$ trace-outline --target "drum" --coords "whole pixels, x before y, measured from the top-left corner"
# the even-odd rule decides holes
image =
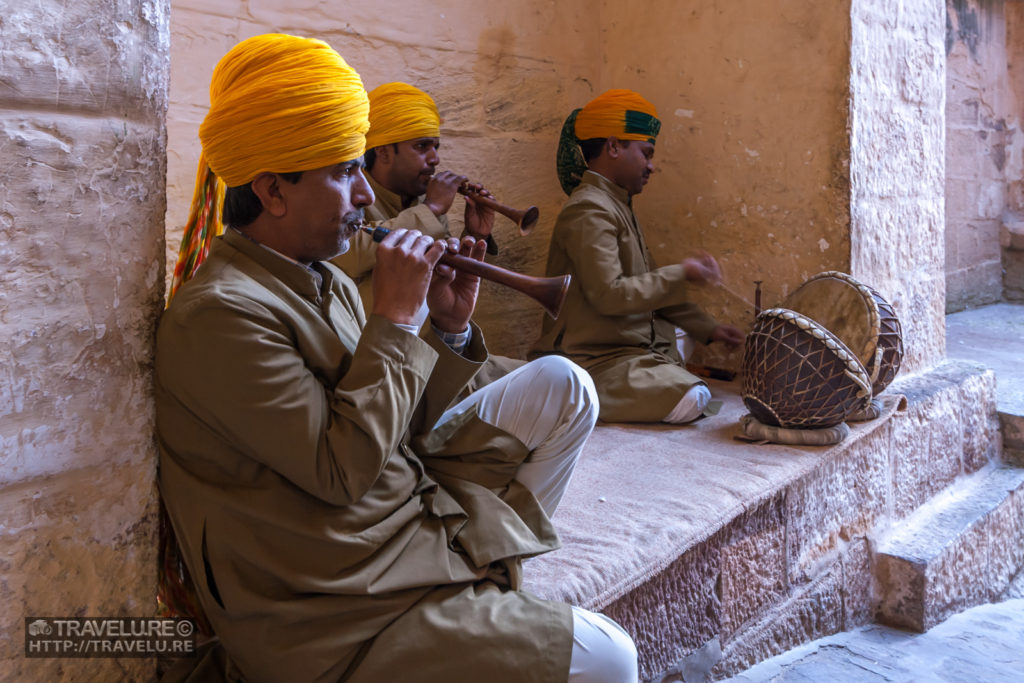
[[[803,284],[786,299],[782,306],[813,320],[839,338],[852,353],[861,361],[871,380],[872,390],[875,395],[883,391],[898,373],[903,355],[902,333],[900,323],[889,303],[874,289],[859,282],[849,275],[834,270],[816,275]]]
[[[744,404],[757,420],[767,425],[799,429],[832,427],[843,422],[850,413],[868,407],[872,397],[871,383],[862,363],[837,337],[814,321],[794,311],[776,308],[765,310],[759,315],[746,339],[742,368],[742,393]]]

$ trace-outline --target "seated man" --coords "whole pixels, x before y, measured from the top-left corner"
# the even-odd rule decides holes
[[[374,204],[365,211],[367,219],[388,228],[416,229],[431,237],[442,238],[450,235],[447,216],[459,188],[468,182],[467,177],[450,171],[435,172],[440,160],[440,116],[434,100],[424,91],[402,82],[382,84],[370,92],[370,122],[365,159],[367,177],[375,196]],[[368,234],[360,233],[352,238],[350,249],[331,260],[359,284],[359,290],[367,309],[372,308],[372,273],[376,260],[376,245]],[[475,203],[467,196],[464,215],[465,234],[488,240],[492,246],[491,234],[494,220],[494,210]],[[478,185],[470,184],[471,189],[490,195]]]
[[[155,388],[160,490],[203,608],[218,637],[196,673],[254,681],[615,681],[636,681],[636,647],[620,627],[604,616],[521,592],[521,560],[558,546],[550,519],[597,416],[593,385],[585,372],[562,358],[531,363],[448,409],[449,402],[488,356],[479,329],[470,322],[480,281],[436,263],[446,247],[480,260],[484,241],[439,242],[417,231],[395,230],[378,246],[374,309],[367,319],[352,280],[326,261],[345,249],[373,195],[361,170],[368,103],[359,77],[333,49],[319,41],[272,33],[242,41],[221,60],[213,75],[210,110],[200,129],[203,159],[196,212],[226,184],[224,219],[229,229],[215,240],[204,264],[176,293],[161,320],[156,341]],[[431,320],[420,332],[411,322],[426,299]]]
[[[370,129],[367,134],[366,175],[375,196],[374,202],[365,212],[366,219],[390,229],[405,228],[418,230],[432,238],[450,237],[447,215],[459,187],[467,182],[467,177],[448,171],[435,172],[440,160],[440,118],[435,102],[426,92],[399,81],[379,86],[369,93],[370,109]],[[373,309],[373,291],[372,274],[376,261],[377,245],[368,233],[360,232],[351,238],[349,249],[331,260],[356,282],[366,311]],[[495,211],[466,197],[464,214],[465,234],[488,240],[488,245],[494,245],[491,235]],[[522,360],[491,354],[482,368],[457,399],[524,364]],[[414,321],[419,324],[426,318],[427,312],[424,306]],[[472,189],[489,196],[489,192],[475,184],[469,184]]]
[[[629,90],[611,90],[570,115],[563,128],[558,155],[560,180],[571,196],[559,214],[553,230],[546,269],[548,275],[570,273],[573,279],[559,320],[545,319],[540,337],[530,355],[563,354],[590,371],[600,398],[600,419],[608,421],[687,423],[701,416],[710,398],[706,384],[686,370],[676,347],[675,325],[703,344],[719,340],[733,347],[743,342],[743,334],[732,325],[720,324],[688,300],[690,285],[720,280],[719,264],[706,252],[667,267],[655,267],[632,208],[632,198],[641,192],[653,170],[654,144],[660,126],[653,104]]]

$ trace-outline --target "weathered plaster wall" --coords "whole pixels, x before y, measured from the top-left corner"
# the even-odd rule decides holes
[[[171,18],[171,98],[168,119],[168,259],[176,255],[192,192],[199,149],[197,129],[207,109],[210,74],[219,58],[238,41],[263,32],[278,31],[321,38],[336,48],[360,74],[368,90],[387,81],[402,80],[419,86],[434,96],[442,116],[442,167],[457,170],[484,184],[502,201],[518,208],[537,204],[542,214],[535,233],[523,239],[511,222],[500,216],[495,221],[503,251],[495,261],[500,265],[538,274],[543,271],[548,236],[563,199],[554,171],[554,152],[561,123],[571,109],[595,94],[598,30],[597,12],[582,0],[523,0],[484,7],[469,0],[440,0],[429,3],[382,0],[373,3],[300,0],[284,5],[257,0],[174,0]],[[520,356],[539,331],[541,311],[530,299],[487,282],[477,318],[487,333],[492,351]],[[450,215],[461,217],[461,197]]]
[[[1003,280],[999,234],[1006,214],[1020,208],[1020,191],[1024,142],[1020,128],[1020,99],[1009,68],[1014,47],[1007,30],[1008,21],[1015,11],[1020,12],[1020,3],[997,0],[946,0],[947,101],[946,180],[946,312],[952,312],[997,301],[1002,297]]]
[[[754,280],[763,280],[762,304],[765,308],[781,304],[786,295],[812,275],[825,270],[850,269],[848,165],[849,2],[811,3],[795,0],[774,2],[701,0],[684,3],[656,0],[639,12],[630,4],[603,2],[600,88],[625,87],[640,91],[657,106],[663,124],[655,159],[658,171],[634,206],[660,264],[679,261],[695,249],[710,251],[722,265],[726,287],[701,291],[696,297],[715,317],[747,328],[753,319]],[[711,347],[709,365],[734,365],[737,358],[721,359],[722,351]]]
[[[902,321],[906,354],[903,367],[910,372],[930,367],[943,358],[945,351],[944,317],[945,299],[944,247],[945,5],[941,0],[894,3],[883,0],[856,0],[852,3],[851,100],[851,273],[875,288],[891,303]]]
[[[61,675],[83,680],[146,679],[152,675],[152,661],[24,659],[25,615],[145,616],[154,613],[156,574],[154,464],[150,378],[153,328],[163,294],[164,136],[169,45],[167,0],[65,2],[38,0],[31,3],[5,3],[0,19],[0,352],[0,556],[0,678],[12,680],[57,680]]]

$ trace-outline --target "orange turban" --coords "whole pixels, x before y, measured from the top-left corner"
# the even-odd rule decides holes
[[[579,111],[575,124],[575,135],[580,140],[599,138],[616,137],[622,140],[641,140],[653,143],[660,129],[660,125],[654,105],[638,94],[630,90],[617,89],[607,91],[590,102]]]
[[[440,137],[440,126],[441,120],[434,100],[425,92],[413,86],[400,82],[392,82],[377,87],[369,93],[370,111],[369,115],[370,127],[366,142],[367,149],[423,137]]]

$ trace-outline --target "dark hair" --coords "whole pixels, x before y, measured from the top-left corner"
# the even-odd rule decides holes
[[[251,182],[241,186],[230,187],[226,190],[222,215],[222,221],[225,226],[240,229],[250,224],[262,213],[263,207],[262,203],[251,187]],[[294,185],[301,179],[303,171],[276,174]]]
[[[589,138],[591,139],[582,140],[578,143],[584,159],[588,163],[599,156],[608,138]],[[620,144],[624,147],[629,147],[630,140],[623,140],[619,139]]]
[[[365,151],[364,156],[364,160],[365,168],[367,171],[371,170],[376,160],[377,153],[376,152],[377,148],[370,148]]]
[[[376,160],[378,147],[366,149],[364,156],[365,171],[371,171]],[[393,150],[397,155],[398,151],[398,147],[397,143],[392,143]]]

